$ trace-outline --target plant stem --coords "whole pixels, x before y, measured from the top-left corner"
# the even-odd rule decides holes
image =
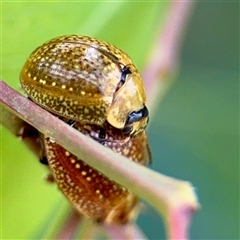
[[[178,215],[174,216],[178,218],[178,222],[184,221],[190,218],[192,214],[187,214],[195,212],[198,208],[197,198],[190,183],[174,179],[161,174],[135,163],[105,147],[92,139],[84,135],[35,104],[12,89],[5,83],[0,80],[0,102],[17,116],[37,129],[45,135],[53,139],[62,146],[78,157],[79,159],[83,159],[87,163],[110,178],[127,188],[134,193],[148,202],[153,206],[161,213],[167,221],[168,232],[175,232],[173,228],[172,221],[168,220],[171,214],[179,211]],[[182,207],[187,211],[181,211]]]
[[[140,197],[144,199],[157,209],[163,216],[165,220],[168,238],[171,239],[187,239],[188,228],[192,214],[198,209],[199,205],[193,188],[190,183],[174,179],[155,172],[142,166],[136,164],[106,148],[72,128],[19,94],[1,81],[0,88],[1,111],[2,115],[1,120],[3,125],[16,135],[20,133],[23,128],[28,123],[28,128],[32,126],[44,134],[54,139],[65,148],[104,174],[127,188]],[[158,37],[153,49],[153,52],[150,58],[143,74],[143,79],[145,79],[146,93],[150,96],[148,105],[152,111],[158,95],[158,101],[162,99],[172,83],[172,77],[176,72],[178,68],[179,56],[180,48],[185,27],[193,5],[193,1],[178,1],[172,3],[172,8],[168,17],[165,27]],[[58,234],[57,238],[71,239],[72,234],[75,230],[79,220],[73,213],[67,220]],[[113,239],[117,236],[123,236],[124,230],[124,226],[112,226],[104,225],[105,230]],[[23,138],[24,143],[34,152],[38,155],[39,142]],[[131,226],[133,239],[139,238],[144,238],[140,231],[139,232],[135,226]]]
[[[156,100],[158,102],[162,100],[167,92],[171,86],[173,82],[173,77],[176,73],[178,69],[179,65],[180,51],[183,39],[186,29],[188,21],[192,13],[194,5],[194,1],[188,0],[190,1],[176,1],[172,2],[171,8],[167,17],[166,22],[164,26],[160,31],[158,37],[153,45],[152,52],[143,72],[142,76],[145,82],[145,87],[148,98],[148,105],[149,109],[153,112],[154,104],[156,107]]]

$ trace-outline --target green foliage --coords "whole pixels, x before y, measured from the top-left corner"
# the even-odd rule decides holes
[[[239,239],[239,58],[238,54],[239,50],[239,2],[199,2],[188,30],[183,50],[182,69],[175,84],[162,103],[161,108],[156,108],[155,113],[150,113],[150,126],[148,130],[153,158],[153,168],[165,174],[191,181],[196,187],[202,208],[195,217],[191,229],[191,239]],[[3,69],[1,77],[16,89],[20,90],[18,76],[21,68],[28,55],[39,45],[50,38],[60,35],[73,33],[91,35],[110,42],[127,51],[141,70],[145,63],[154,38],[159,30],[157,26],[161,19],[165,18],[168,4],[163,2],[158,3],[96,2],[61,3],[56,1],[43,2],[14,2],[2,3],[2,65]],[[2,239],[17,239],[38,238],[51,232],[48,228],[52,217],[57,216],[58,210],[64,212],[67,203],[56,187],[46,184],[42,178],[46,173],[45,167],[40,165],[35,157],[22,145],[20,141],[3,129],[1,133],[2,141],[2,219]],[[147,207],[139,219],[139,224],[151,239],[164,239],[164,228],[159,224],[161,219],[152,209]]]
[[[52,2],[8,2],[2,3],[3,22],[2,29],[2,79],[16,89],[20,91],[19,80],[19,73],[26,59],[33,50],[44,42],[52,38],[60,35],[71,34],[90,35],[112,43],[125,51],[131,56],[138,67],[142,67],[145,62],[153,40],[156,35],[159,28],[159,24],[161,17],[163,20],[169,3],[160,3],[106,2]],[[45,238],[51,235],[52,232],[50,223],[54,223],[53,219],[64,210],[63,206],[67,205],[67,202],[58,190],[55,185],[50,185],[44,182],[43,177],[47,172],[44,166],[41,166],[35,156],[28,152],[18,139],[11,135],[4,129],[2,129],[2,197],[2,239],[10,239]]]

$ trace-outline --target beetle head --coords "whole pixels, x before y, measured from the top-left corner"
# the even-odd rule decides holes
[[[116,92],[114,96],[113,101],[111,105],[107,111],[107,121],[113,126],[119,129],[123,129],[123,133],[130,133],[131,135],[135,135],[145,129],[148,121],[148,111],[145,105],[146,97],[144,89],[142,80],[140,76],[137,72],[130,72],[125,76],[125,80],[123,84]]]

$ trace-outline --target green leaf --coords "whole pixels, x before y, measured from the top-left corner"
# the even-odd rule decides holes
[[[170,3],[126,2],[57,2],[59,1],[33,2],[2,2],[2,73],[1,77],[16,90],[20,90],[19,79],[19,73],[26,59],[33,50],[44,42],[59,35],[72,34],[88,35],[105,40],[117,46],[127,52],[133,59],[137,66],[141,68],[146,61],[152,43],[159,30],[159,21],[164,18]],[[21,142],[4,129],[1,129],[2,143],[2,196],[2,239],[26,239],[38,236],[42,228],[51,217],[52,212],[60,200],[64,198],[55,185],[50,185],[42,180],[47,171],[44,166],[41,166],[35,156],[28,152]]]

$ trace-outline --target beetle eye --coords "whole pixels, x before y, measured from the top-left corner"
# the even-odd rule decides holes
[[[125,83],[126,77],[127,75],[132,73],[129,67],[125,66],[124,66],[122,70],[121,80],[119,81],[123,84],[122,85]]]
[[[130,113],[129,115],[126,123],[128,124],[141,120],[143,118],[148,117],[149,113],[147,108],[144,104],[144,107],[140,110],[136,112],[135,111]]]

